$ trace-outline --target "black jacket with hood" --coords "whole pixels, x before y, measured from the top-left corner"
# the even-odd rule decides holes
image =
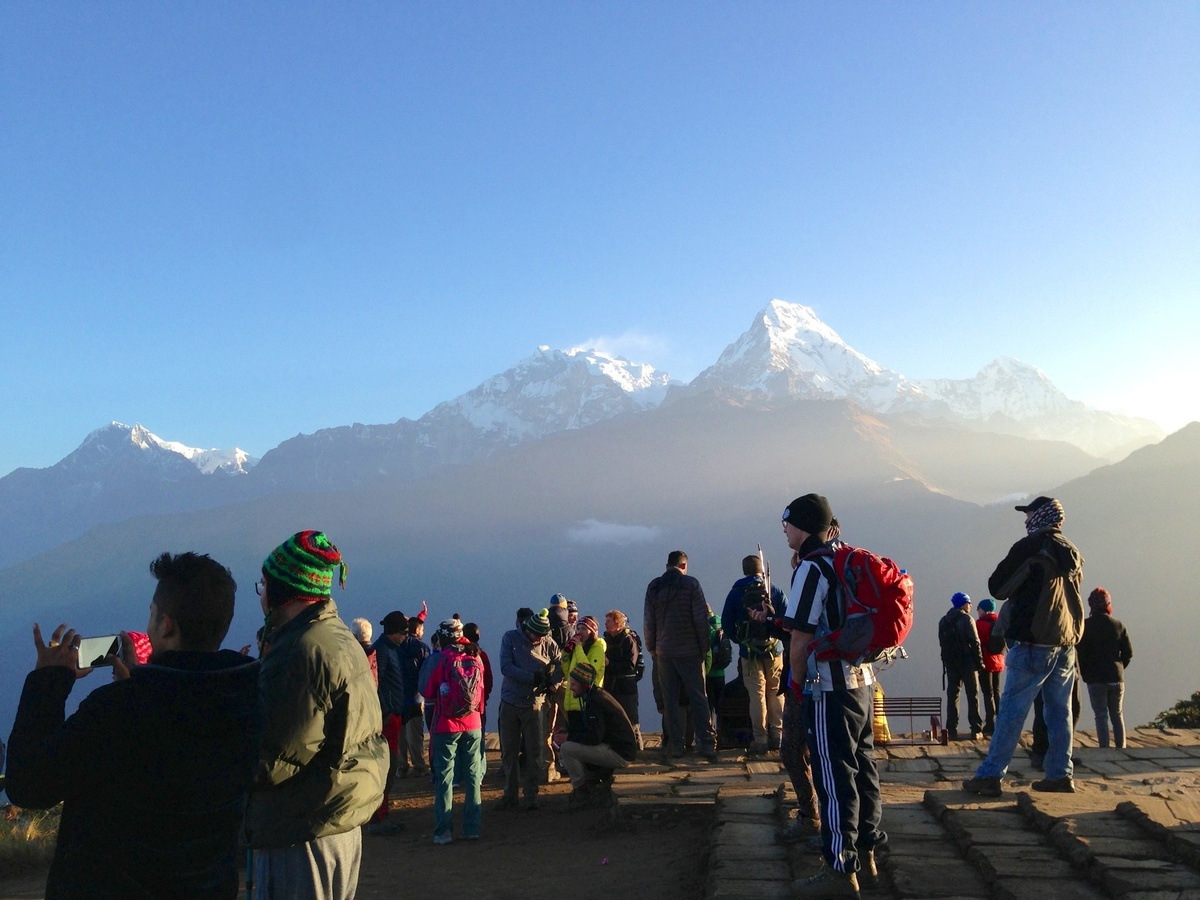
[[[56,847],[46,887],[46,898],[234,898],[239,890],[237,835],[258,754],[256,703],[259,663],[231,650],[212,652],[170,651],[155,654],[148,664],[133,668],[129,679],[97,687],[68,719],[64,709],[76,674],[62,665],[35,670],[27,676],[11,738],[6,787],[14,805],[45,809],[64,802]]]

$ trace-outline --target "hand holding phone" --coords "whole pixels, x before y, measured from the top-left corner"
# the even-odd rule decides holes
[[[59,666],[73,670],[77,679],[90,673],[91,668],[79,668],[79,646],[81,639],[74,629],[70,629],[64,622],[55,628],[48,642],[44,640],[39,625],[34,622],[33,635],[36,652],[35,669]]]
[[[78,669],[112,665],[110,657],[119,654],[121,646],[120,636],[116,634],[112,634],[97,637],[83,638],[79,641]]]

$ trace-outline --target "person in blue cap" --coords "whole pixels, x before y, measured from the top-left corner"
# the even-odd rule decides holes
[[[984,667],[980,641],[974,621],[971,616],[971,601],[969,595],[957,591],[951,598],[951,607],[939,622],[938,631],[944,682],[947,693],[947,729],[951,740],[959,740],[959,691],[965,692],[970,740],[981,740],[983,725],[980,714],[978,678]]]

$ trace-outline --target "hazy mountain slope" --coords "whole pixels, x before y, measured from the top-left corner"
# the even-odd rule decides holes
[[[436,618],[457,611],[483,625],[485,647],[494,648],[518,605],[541,606],[557,590],[579,599],[587,613],[621,607],[640,625],[643,590],[673,548],[685,548],[714,608],[740,572],[740,558],[762,542],[780,583],[786,582],[788,554],[779,523],[780,510],[796,495],[815,489],[829,496],[850,540],[895,557],[913,573],[918,588],[918,626],[908,645],[912,658],[883,676],[890,693],[931,694],[941,690],[934,624],[956,589],[981,597],[993,566],[1021,534],[1021,517],[1010,506],[979,507],[927,489],[936,479],[907,423],[869,415],[841,402],[799,401],[773,411],[727,404],[707,395],[547,438],[469,465],[414,480],[388,479],[358,491],[270,496],[222,509],[137,519],[96,528],[79,540],[4,571],[2,601],[13,625],[0,641],[5,676],[15,685],[32,661],[28,623],[68,621],[90,633],[143,626],[153,586],[145,565],[163,549],[205,551],[232,567],[240,585],[238,613],[227,646],[249,643],[262,618],[251,587],[265,554],[295,529],[324,528],[341,547],[351,567],[347,592],[335,594],[345,618],[366,614],[375,623],[394,607],[410,613],[426,597]],[[1067,531],[1087,556],[1087,582],[1107,584],[1147,664],[1157,648],[1169,658],[1191,660],[1190,628],[1179,628],[1179,616],[1196,616],[1183,561],[1196,557],[1196,531],[1179,520],[1196,507],[1200,425],[1063,487],[1022,476],[1024,491],[1057,493],[1067,505]],[[1140,722],[1193,689],[1194,667],[1142,673],[1135,657],[1129,692],[1130,722]],[[980,436],[951,429],[922,443],[968,456]],[[0,707],[0,721],[11,717],[13,694]],[[1147,570],[1130,562],[1163,559]]]
[[[658,406],[666,392],[670,377],[645,364],[637,364],[593,350],[560,351],[541,346],[537,353],[453,400],[442,403],[414,422],[405,418],[389,425],[356,425],[324,429],[312,435],[297,435],[265,455],[253,478],[262,491],[344,488],[365,484],[383,476],[406,477],[420,476],[441,466],[481,460],[498,451],[563,431],[583,428],[624,413]]]
[[[83,534],[92,524],[120,521],[133,515],[203,508],[243,499],[244,474],[257,462],[243,451],[202,450],[163,440],[139,425],[129,426],[114,422],[89,434],[77,449],[53,466],[42,469],[21,468],[0,479],[0,528],[7,537],[0,547],[1,566]]]

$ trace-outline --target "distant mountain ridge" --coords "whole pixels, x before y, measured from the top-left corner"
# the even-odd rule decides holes
[[[178,469],[180,458],[187,461],[202,475],[218,474],[245,474],[257,463],[257,459],[239,448],[231,450],[193,448],[178,442],[165,441],[139,424],[130,426],[114,421],[108,425],[91,432],[79,447],[56,465],[73,472],[101,471],[121,458],[135,460],[149,466],[157,466],[167,479]]]
[[[710,394],[720,403],[742,396],[767,407],[802,400],[846,400],[871,413],[1035,439],[1065,441],[1107,460],[1162,438],[1161,429],[1149,422],[1090,409],[1064,396],[1038,369],[1012,359],[997,359],[972,379],[912,381],[855,351],[808,307],[773,299],[755,316],[748,330],[726,347],[716,362],[685,386],[671,380],[667,373],[596,350],[545,348],[458,397],[439,404],[415,421],[405,418],[386,424],[336,426],[286,440],[256,461],[242,450],[203,450],[164,440],[142,427],[114,423],[92,432],[74,452],[47,469],[19,469],[0,479],[0,526],[16,536],[0,550],[0,566],[83,534],[91,525],[140,514],[189,511],[281,492],[345,490],[386,478],[421,478],[447,465],[469,465],[526,444],[628,415],[650,414],[674,398]]]
[[[441,403],[417,420],[401,419],[393,424],[340,426],[294,437],[264,455],[255,477],[279,487],[350,487],[384,476],[409,477],[424,474],[443,465],[467,463],[488,457],[498,451],[564,431],[580,429],[624,414],[658,407],[666,393],[671,379],[648,365],[638,364],[595,350],[554,350],[542,345],[536,353],[457,398]]]
[[[971,379],[908,380],[853,349],[808,307],[773,299],[755,318],[748,330],[724,350],[717,362],[692,380],[688,390],[733,389],[770,398],[847,399],[872,412],[913,415],[923,419],[955,421],[967,427],[1045,440],[1065,440],[1102,459],[1123,455],[1136,447],[1161,440],[1164,432],[1154,422],[1091,409],[1065,396],[1039,369],[1011,358],[995,359]]]

